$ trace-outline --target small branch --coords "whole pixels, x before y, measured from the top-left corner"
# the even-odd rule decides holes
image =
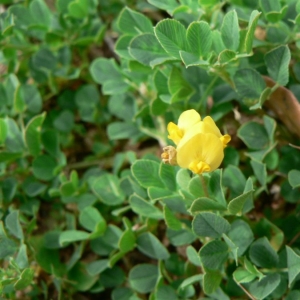
[[[209,196],[207,186],[204,178],[202,174],[199,174],[199,175],[203,189],[204,193],[207,198],[209,198]]]
[[[300,232],[298,232],[292,239],[288,244],[290,247],[300,236]]]
[[[234,280],[237,284],[244,292],[249,298],[253,300],[257,300],[254,296],[247,291],[240,283],[235,280]]]
[[[292,145],[294,144],[289,143],[289,146],[294,147],[292,148],[299,149],[300,151],[300,146]]]

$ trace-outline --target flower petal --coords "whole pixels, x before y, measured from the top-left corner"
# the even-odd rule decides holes
[[[223,144],[224,148],[225,148],[230,141],[231,140],[231,136],[227,134],[226,134],[220,138]]]
[[[218,137],[220,138],[222,135],[219,129],[212,118],[209,116],[208,116],[203,119],[203,123],[205,124],[205,130],[206,128],[205,132],[207,133],[211,133],[214,134]]]
[[[169,133],[168,138],[172,140],[177,145],[183,136],[183,132],[177,125],[172,122],[171,122],[169,123],[168,124],[167,129]]]
[[[224,157],[223,147],[223,143],[218,137],[211,133],[206,133],[191,134],[187,133],[178,145],[177,150],[177,162],[180,167],[187,168],[198,165],[199,169],[204,169],[203,172],[208,171],[207,164],[210,168],[209,172],[217,169],[220,165]],[[199,165],[197,164],[202,163]]]
[[[216,125],[214,121],[211,117],[208,116],[203,119],[203,123],[205,123],[204,132],[209,133],[209,132],[214,134],[221,139],[222,143],[223,143],[223,147],[225,148],[231,139],[230,135],[226,134],[227,135],[222,135],[219,129]]]
[[[192,126],[201,121],[201,117],[197,111],[193,109],[185,111],[180,115],[180,116],[178,120],[178,127],[184,131],[188,129]]]

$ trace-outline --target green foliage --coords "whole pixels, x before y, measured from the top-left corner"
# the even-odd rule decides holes
[[[299,115],[300,79],[299,48],[300,4],[295,0],[176,0],[158,1],[35,0],[21,1],[5,0],[1,2],[0,25],[0,148],[0,260],[0,299],[100,299],[127,300],[150,299],[155,300],[182,299],[299,299],[300,248],[299,237],[300,162],[299,138],[300,134]],[[162,148],[172,143],[168,138],[167,126],[169,122],[177,123],[178,116],[187,109],[196,109],[203,118],[209,114],[216,122],[222,134],[228,133],[231,137],[221,168],[199,176],[177,166],[161,163]]]

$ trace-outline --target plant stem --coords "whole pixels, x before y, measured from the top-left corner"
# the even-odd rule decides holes
[[[207,186],[204,178],[202,174],[199,174],[199,175],[203,189],[205,196],[209,198],[209,196]]]
[[[217,76],[218,75],[214,76],[209,84],[206,89],[199,102],[199,107],[198,105],[197,110],[199,110],[202,105],[205,109],[206,111],[206,105],[204,105],[204,101],[206,100],[212,89],[214,85],[219,77]]]
[[[240,283],[235,280],[234,280],[238,285],[250,299],[255,300],[257,300],[254,296],[247,291]]]

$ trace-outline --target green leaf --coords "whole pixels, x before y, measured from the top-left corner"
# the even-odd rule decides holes
[[[264,126],[268,134],[268,137],[271,143],[273,144],[274,142],[274,137],[276,126],[276,121],[272,118],[266,115],[265,114],[263,118],[264,124]]]
[[[63,197],[68,197],[74,195],[76,192],[78,187],[76,186],[71,182],[64,182],[60,187],[60,192]]]
[[[260,6],[265,14],[269,12],[275,11],[280,11],[281,7],[279,0],[260,0],[259,2]]]
[[[126,229],[128,230],[124,231],[120,238],[119,243],[119,247],[120,251],[125,253],[130,251],[134,249],[136,244],[136,239],[135,235],[131,229]]]
[[[193,215],[203,211],[225,211],[227,207],[214,200],[206,197],[202,197],[193,201],[193,202],[190,208],[190,213]]]
[[[257,277],[254,275],[250,272],[242,268],[239,268],[234,271],[233,276],[234,280],[239,283],[247,283],[252,281]]]
[[[246,179],[240,168],[237,167],[232,165],[230,165],[224,170],[223,184],[229,188],[231,193],[230,196],[234,198],[237,197],[243,193],[246,183]]]
[[[79,221],[82,227],[94,233],[93,238],[96,236],[102,235],[106,230],[107,225],[105,220],[97,209],[93,207],[89,206],[86,206],[80,213],[79,217]]]
[[[216,270],[221,269],[224,263],[228,257],[228,247],[225,242],[224,242],[220,240],[215,240],[211,241],[206,244],[201,248],[199,253],[201,262],[204,268],[210,270]]]
[[[136,124],[129,122],[112,122],[114,123],[110,123],[107,128],[107,133],[110,140],[128,139],[137,136],[139,133],[139,131],[136,125]]]
[[[27,269],[24,269],[19,278],[14,285],[14,289],[17,290],[22,290],[29,286],[32,282],[34,277],[34,270],[29,268],[25,268]]]
[[[268,71],[269,74],[272,79],[280,85],[285,86],[289,81],[289,65],[291,58],[291,54],[289,48],[285,45],[286,46],[281,46],[272,50],[265,55],[265,61]]]
[[[31,84],[24,84],[20,87],[22,87],[22,92],[27,109],[29,111],[36,114],[40,113],[40,112],[42,108],[42,98],[40,93],[36,86]]]
[[[222,169],[216,169],[211,175],[208,186],[209,194],[212,195],[212,198],[221,204],[226,206],[227,204],[226,200],[224,196],[223,187],[223,174]]]
[[[152,68],[159,64],[172,59],[165,51],[160,44],[156,38],[154,34],[146,33],[133,38],[129,46],[129,52],[133,58],[134,58],[139,62],[145,65],[151,66]]]
[[[188,187],[188,191],[196,198],[206,197],[205,196],[205,191],[201,180],[199,176],[196,176],[191,179],[189,174],[183,174],[185,175],[189,175],[185,178],[183,178],[187,181]],[[209,179],[207,176],[203,176],[205,184],[207,185],[209,183]],[[180,170],[181,171],[184,169]]]
[[[225,15],[223,21],[221,28],[221,34],[223,42],[227,49],[232,50],[234,51],[238,49],[240,36],[239,33],[239,29],[238,18],[237,14],[235,10],[232,10]]]
[[[112,206],[121,204],[125,200],[125,196],[123,192],[120,187],[120,184],[118,179],[115,175],[111,174],[104,174],[93,181],[92,185],[92,189],[96,195],[101,201],[107,205]]]
[[[55,177],[55,172],[54,172],[57,166],[56,162],[53,158],[48,155],[39,155],[34,159],[32,164],[34,176],[39,179],[42,180],[48,181]]]
[[[201,266],[201,263],[199,255],[195,249],[194,250],[193,246],[189,245],[186,249],[186,254],[189,261],[193,264],[197,266]]]
[[[64,14],[68,12],[68,6],[70,2],[75,1],[73,0],[57,0],[56,2],[56,6],[58,10],[62,13],[64,13]]]
[[[221,33],[217,30],[213,30],[212,33],[212,38],[213,44],[212,48],[218,55],[221,52],[226,49],[226,47],[223,42],[221,35]]]
[[[21,240],[23,240],[24,237],[23,232],[19,219],[19,211],[14,210],[7,215],[5,219],[5,225],[9,232],[17,238]]]
[[[294,250],[288,246],[286,246],[287,258],[288,276],[289,282],[289,286],[290,288],[295,278],[297,277],[300,272],[300,256],[294,252]]]
[[[251,246],[249,251],[249,255],[252,262],[256,264],[257,266],[267,268],[272,268],[276,267],[279,259],[277,254],[266,237],[262,237],[264,238],[257,239]]]
[[[125,81],[124,77],[116,63],[114,59],[96,58],[90,66],[90,72],[93,78],[97,83],[102,84],[102,90],[104,94],[108,95],[117,94],[121,94],[128,90],[129,85]]]
[[[46,4],[43,0],[33,0],[32,2],[31,0],[29,7],[35,23],[38,24],[40,24],[49,27],[51,24],[52,15],[50,10]]]
[[[228,204],[228,210],[230,214],[239,216],[243,214],[245,206],[248,202],[253,200],[253,191],[249,191],[231,200]]]
[[[73,17],[78,19],[82,19],[88,16],[88,11],[89,5],[88,0],[76,0],[69,3],[68,8],[69,14]]]
[[[156,298],[154,299],[159,300],[170,300],[177,299],[177,294],[175,290],[172,286],[168,285],[159,285],[157,289],[155,294]]]
[[[180,51],[180,56],[182,60],[186,67],[187,68],[193,66],[208,66],[209,64],[209,62],[201,59],[202,58],[199,58],[194,54],[184,51]]]
[[[114,300],[139,300],[135,294],[134,294],[132,290],[126,287],[118,287],[114,289],[111,294],[111,299]]]
[[[150,218],[157,219],[162,219],[163,217],[163,215],[161,211],[156,207],[154,205],[135,194],[134,194],[130,197],[129,202],[132,210],[139,215]]]
[[[198,3],[202,6],[206,7],[210,7],[215,5],[219,3],[219,0],[198,0]]]
[[[211,270],[207,270],[203,277],[203,289],[206,294],[211,294],[215,292],[219,287],[222,280],[222,275],[219,271]]]
[[[19,128],[17,124],[13,119],[6,117],[5,120],[7,127],[7,134],[5,142],[5,145],[9,153],[10,152],[14,152],[10,154],[12,154],[18,152],[22,152],[24,149],[23,137]]]
[[[59,238],[59,244],[62,246],[64,246],[70,243],[71,243],[89,239],[89,233],[83,231],[77,230],[68,230],[61,232]]]
[[[13,105],[15,113],[24,113],[26,109],[26,106],[23,95],[22,94],[21,85],[18,85],[15,91],[14,96],[14,103]]]
[[[60,153],[59,144],[59,138],[58,133],[56,130],[52,129],[48,130],[46,130],[42,132],[41,139],[46,151],[51,155],[55,157],[58,157]]]
[[[86,269],[89,275],[93,276],[97,275],[101,273],[110,266],[109,265],[108,262],[110,261],[107,259],[100,259],[102,260],[97,260],[93,261],[90,263],[86,265]]]
[[[255,175],[259,182],[263,187],[266,186],[267,180],[267,175],[266,164],[260,162],[255,160],[251,160],[250,163],[253,169]]]
[[[234,76],[234,81],[236,88],[237,92],[244,100],[244,101],[253,103],[254,100],[258,100],[266,86],[265,82],[260,74],[256,70],[248,68],[244,68],[246,69],[241,69],[236,72]]]
[[[189,26],[186,33],[187,37],[187,41],[189,46],[189,50],[199,58],[206,58],[210,53],[212,45],[212,36],[210,27],[208,23],[203,21],[199,21],[201,22],[192,22]]]
[[[255,10],[251,12],[248,28],[246,35],[242,52],[244,52],[244,51],[248,54],[250,54],[252,51],[252,46],[255,30],[258,22],[259,16],[260,18],[261,13],[256,10]]]
[[[157,162],[150,160],[143,159],[135,161],[132,165],[131,170],[132,174],[137,181],[142,187],[147,188],[152,186],[155,187],[159,187],[163,188],[165,187],[159,176],[160,164]]]
[[[116,42],[115,47],[115,52],[121,57],[130,60],[132,59],[132,57],[129,52],[129,46],[133,38],[133,36],[129,34],[125,34],[125,35],[120,36]]]
[[[169,258],[169,254],[167,250],[164,245],[160,242],[156,236],[149,232],[146,232],[137,237],[137,242],[136,240],[138,250],[147,256],[154,259],[160,260],[164,260]]]
[[[230,225],[228,221],[222,217],[213,213],[209,212],[202,212],[195,216],[192,223],[193,231],[199,236],[217,238],[221,236],[223,233],[227,233],[230,229]]]
[[[172,245],[177,246],[182,246],[191,244],[196,238],[195,234],[189,229],[173,230],[169,228],[167,230],[167,237],[170,241]]]
[[[167,197],[172,195],[174,194],[170,191],[164,188],[161,188],[151,187],[147,189],[148,195],[151,200],[153,200],[153,202],[159,200],[164,197]]]
[[[3,145],[5,141],[7,136],[8,130],[7,124],[5,120],[1,118],[0,121],[0,143],[1,147]]]
[[[40,47],[39,50],[32,55],[32,63],[33,67],[34,67],[41,72],[42,70],[42,74],[45,74],[45,72],[52,71],[55,69],[57,62],[57,58],[55,55],[49,48],[45,47]]]
[[[28,263],[27,248],[26,244],[22,244],[19,249],[17,256],[15,260],[16,263],[20,269],[24,269],[28,267]]]
[[[252,231],[249,225],[244,221],[240,219],[234,221],[231,225],[231,227],[227,235],[231,240],[238,248],[238,257],[242,256],[244,253],[248,248],[253,241],[254,240],[254,236]]]
[[[67,133],[71,131],[73,129],[74,125],[74,113],[68,110],[62,110],[55,119],[53,123],[54,127],[60,131],[63,132]]]
[[[222,236],[224,240],[227,245],[229,250],[235,261],[237,267],[238,265],[238,252],[239,248],[227,235],[223,234]]]
[[[273,292],[280,283],[280,275],[277,273],[273,274],[268,274],[267,276],[260,280],[256,280],[256,281],[252,283],[251,282],[249,287],[249,291],[256,299],[260,300],[264,299]]]
[[[41,150],[41,127],[45,119],[47,113],[43,113],[43,114],[33,117],[28,123],[25,129],[25,140],[30,154],[34,156],[38,156]]]
[[[124,282],[126,278],[125,275],[124,271],[118,266],[112,266],[114,267],[105,270],[101,275],[101,283],[106,289],[111,288],[113,288],[117,286],[121,286]]]
[[[100,96],[97,88],[96,85],[88,84],[81,86],[76,92],[75,96],[75,100],[76,104],[79,109],[80,115],[82,120],[89,122],[94,120],[95,110],[97,106],[98,100]]]
[[[121,229],[114,225],[109,224],[111,225],[108,225],[106,230],[104,233],[104,235],[92,240],[91,241],[90,243],[92,251],[97,254],[101,256],[108,256],[113,250],[118,249],[118,243],[122,235],[122,233]]]
[[[247,271],[259,278],[259,280],[260,280],[266,276],[258,270],[255,265],[252,264],[247,258],[248,257],[244,257],[244,266]]]
[[[164,217],[166,224],[170,229],[175,230],[181,230],[182,226],[181,222],[179,221],[170,209],[166,206],[164,206]]]
[[[75,265],[68,273],[68,277],[67,277],[72,283],[73,281],[73,286],[76,290],[77,291],[82,291],[82,292],[90,290],[92,287],[96,282],[98,278],[97,276],[90,276],[87,272],[85,266],[82,262],[79,262],[75,264]]]
[[[167,164],[161,163],[160,166],[159,171],[159,175],[162,181],[167,188],[171,191],[176,191],[177,189],[176,179],[175,174],[175,167]]]
[[[11,202],[13,198],[14,198],[17,191],[18,186],[18,182],[16,178],[12,177],[9,177],[2,180],[1,185],[3,198],[4,200],[4,204],[5,202],[7,203]],[[0,154],[2,154],[1,152]],[[1,159],[1,155],[0,157]]]
[[[285,299],[286,300],[298,300],[300,297],[300,291],[298,290],[294,290],[290,291]]]
[[[3,259],[7,257],[8,256],[13,256],[18,249],[18,245],[12,240],[8,238],[4,235],[1,235],[0,238],[0,259]]]
[[[165,50],[168,53],[175,58],[181,59],[179,51],[186,50],[186,30],[184,26],[178,21],[174,19],[166,19],[159,22],[154,29],[157,38],[161,45]]]
[[[246,144],[249,149],[252,149],[259,150],[267,147],[269,143],[269,139],[268,134],[265,128],[265,127],[258,123],[253,121],[251,121],[244,124],[239,128],[238,133],[238,137]]]
[[[158,275],[159,275],[157,266],[152,264],[138,264],[131,269],[129,273],[129,277],[128,277],[130,285],[134,290],[140,293],[145,294],[151,292],[154,288],[158,279]]]
[[[153,27],[151,21],[146,16],[131,9],[127,7],[125,7],[121,12],[117,21],[117,24],[121,32],[128,34],[133,35],[144,33],[153,33]]]
[[[218,57],[218,62],[221,64],[225,64],[231,62],[231,61],[236,59],[236,52],[231,50],[226,49],[221,52],[220,53]]]
[[[180,101],[188,100],[193,93],[194,93],[194,89],[191,86],[185,79],[179,68],[173,67],[168,81],[168,87],[171,94],[171,103],[174,103]]]
[[[279,251],[280,250],[282,245],[283,245],[284,239],[285,238],[284,235],[283,231],[274,224],[267,219],[266,218],[262,218],[259,223],[258,225],[261,231],[266,233],[267,236],[270,242],[270,243],[275,251]]]
[[[288,178],[290,185],[294,188],[292,189],[299,187],[300,187],[300,171],[296,170],[291,170],[288,174]]]
[[[176,0],[166,0],[162,2],[163,1],[157,0],[148,0],[149,3],[157,7],[162,10],[171,11],[172,11],[177,8],[179,4],[178,4]]]

